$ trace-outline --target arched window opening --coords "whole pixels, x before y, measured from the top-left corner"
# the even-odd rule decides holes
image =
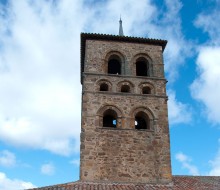
[[[100,86],[100,91],[108,91],[109,89],[108,85],[106,83],[102,83]]]
[[[136,65],[136,76],[148,76],[149,74],[149,70],[148,72],[149,68],[149,64],[148,61],[144,58],[139,58],[138,60],[137,58]]]
[[[109,58],[108,65],[108,73],[111,74],[119,74],[120,76],[121,72],[121,63],[120,59],[117,55],[113,55]]]
[[[121,92],[129,93],[130,92],[130,88],[129,85],[122,85],[121,88]]]
[[[148,115],[146,113],[142,112],[138,112],[135,117],[135,129],[148,129],[150,128],[150,124]]]
[[[142,90],[142,94],[151,94],[151,88],[147,86],[148,87],[143,87]]]
[[[116,128],[117,122],[117,113],[113,110],[109,109],[105,111],[103,115],[103,127],[109,127]]]

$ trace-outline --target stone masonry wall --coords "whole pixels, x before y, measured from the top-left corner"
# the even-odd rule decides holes
[[[96,41],[87,41],[86,47],[85,64],[85,68],[83,76],[82,109],[81,150],[80,175],[80,179],[86,181],[104,181],[127,182],[160,183],[168,183],[172,181],[170,159],[170,148],[168,122],[167,108],[166,81],[164,77],[162,53],[161,47],[142,44]],[[107,56],[113,52],[116,52],[122,56],[124,60],[124,71],[123,75],[107,75]],[[153,75],[150,77],[136,77],[134,68],[135,60],[138,56],[146,56],[153,66]],[[114,109],[117,113],[117,128],[112,128],[102,127],[103,112],[107,109]],[[136,110],[141,110],[148,114],[150,121],[150,128],[142,130],[135,129],[135,116]],[[109,91],[105,92],[99,91],[99,85],[104,81],[110,86]],[[129,85],[131,89],[130,93],[124,93],[120,92],[120,86],[124,84]],[[151,89],[151,94],[142,94],[142,86],[149,86]]]

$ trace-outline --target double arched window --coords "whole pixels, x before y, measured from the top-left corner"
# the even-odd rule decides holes
[[[148,77],[153,76],[153,67],[151,58],[147,54],[143,53],[135,55],[131,60],[127,59],[123,54],[118,51],[112,51],[108,53],[107,54],[105,58],[106,64],[104,68],[105,68],[105,72],[108,74],[123,75],[132,75],[132,74],[136,76]],[[133,64],[135,65],[130,65]]]
[[[119,128],[128,129],[147,130],[153,130],[154,128],[153,124],[154,118],[153,114],[149,109],[145,107],[141,107],[137,108],[130,113],[131,114],[128,120],[122,114],[121,110],[115,106],[107,105],[105,106],[100,108],[98,112],[97,111],[97,115],[99,118],[99,125],[100,127],[109,128]],[[123,123],[123,127],[122,125]]]

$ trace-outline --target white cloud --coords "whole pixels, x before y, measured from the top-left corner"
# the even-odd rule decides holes
[[[198,76],[194,81],[191,86],[191,93],[194,98],[199,101],[202,102],[205,107],[205,117],[208,117],[209,120],[216,124],[220,124],[220,108],[219,104],[220,90],[220,34],[219,21],[220,17],[219,13],[220,9],[219,10],[220,1],[215,1],[216,5],[213,11],[205,11],[200,13],[195,21],[195,25],[201,29],[208,34],[209,38],[206,42],[207,43],[198,47],[198,56],[196,61]]]
[[[15,165],[16,163],[16,159],[15,155],[11,152],[7,150],[4,150],[0,152],[0,165],[7,167],[11,167]]]
[[[218,24],[220,17],[219,13],[220,9],[220,1],[218,2],[216,2],[215,10],[214,8],[212,11],[206,12],[208,11],[200,13],[195,21],[195,26],[202,29],[205,32],[209,34],[211,44],[215,45],[219,45],[220,41],[220,29],[218,25]]]
[[[55,172],[55,168],[53,164],[52,163],[48,163],[41,166],[41,173],[47,175],[53,175]]]
[[[176,98],[175,92],[170,90],[171,91],[168,91],[169,100],[168,103],[168,109],[169,115],[168,113],[170,125],[173,125],[181,123],[188,123],[190,122],[192,118],[191,109],[189,105],[183,103],[178,101]]]
[[[35,186],[30,182],[28,182],[16,179],[9,179],[5,174],[5,173],[0,172],[0,190],[18,190],[31,188],[35,188],[37,186]]]
[[[197,64],[199,77],[198,78],[194,80],[193,84],[191,86],[191,92],[193,97],[198,100],[202,102],[205,106],[206,110],[206,114],[208,117],[212,122],[220,124],[220,107],[218,103],[219,102],[220,92],[220,47],[204,47],[200,49],[198,57],[196,63]]]
[[[191,164],[191,160],[192,162],[191,158],[190,158],[186,155],[181,152],[180,152],[176,154],[175,157],[182,165],[183,168],[188,170],[189,174],[192,175],[199,175],[199,173],[198,169],[195,165]]]
[[[54,4],[50,1],[38,1],[31,4],[26,1],[11,1],[12,4],[7,11],[7,23],[5,20],[2,31],[6,30],[11,34],[0,32],[3,43],[0,56],[0,60],[5,61],[1,64],[0,88],[3,89],[0,98],[0,105],[1,109],[0,116],[0,138],[3,142],[19,146],[41,149],[45,149],[58,154],[68,155],[78,148],[80,125],[80,92],[79,61],[80,52],[79,43],[79,34],[82,29],[83,17],[80,24],[76,16],[81,5],[80,2],[67,0]],[[0,17],[1,20],[6,17]]]

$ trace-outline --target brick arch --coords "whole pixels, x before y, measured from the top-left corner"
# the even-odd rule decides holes
[[[154,114],[149,108],[145,107],[136,107],[132,109],[130,113],[130,117],[132,118],[131,120],[131,124],[132,128],[135,128],[135,117],[138,113],[142,112],[146,114],[148,116],[149,120],[149,130],[154,130],[154,122],[156,119]]]
[[[108,91],[112,91],[112,84],[110,80],[105,79],[101,79],[97,81],[95,85],[95,87],[96,91],[100,91],[100,85],[103,84],[103,83],[108,85],[109,89]]]
[[[99,122],[99,126],[102,127],[103,125],[103,115],[105,111],[110,110],[114,110],[112,111],[116,112],[117,116],[117,123],[116,128],[121,128],[122,118],[122,112],[117,106],[113,105],[105,105],[98,109],[96,116],[97,115]]]
[[[148,76],[153,76],[153,63],[152,59],[148,54],[144,53],[139,53],[134,56],[133,57],[131,61],[132,63],[132,75],[136,76],[136,64],[137,60],[142,58],[146,60],[148,62],[149,66]]]
[[[108,52],[107,53],[104,60],[105,60],[104,68],[104,72],[107,73],[108,73],[108,62],[111,57],[112,56],[116,56],[120,59],[121,69],[121,73],[122,75],[126,73],[124,73],[125,67],[125,56],[119,51],[111,50]]]
[[[121,92],[121,89],[123,85],[128,85],[130,88],[130,93],[134,93],[134,85],[131,81],[127,80],[123,80],[123,81],[118,82],[117,87],[117,92]]]
[[[139,93],[142,94],[143,94],[143,88],[148,87],[150,88],[151,93],[149,94],[155,94],[155,88],[153,84],[149,82],[143,82],[138,85],[139,89]]]

